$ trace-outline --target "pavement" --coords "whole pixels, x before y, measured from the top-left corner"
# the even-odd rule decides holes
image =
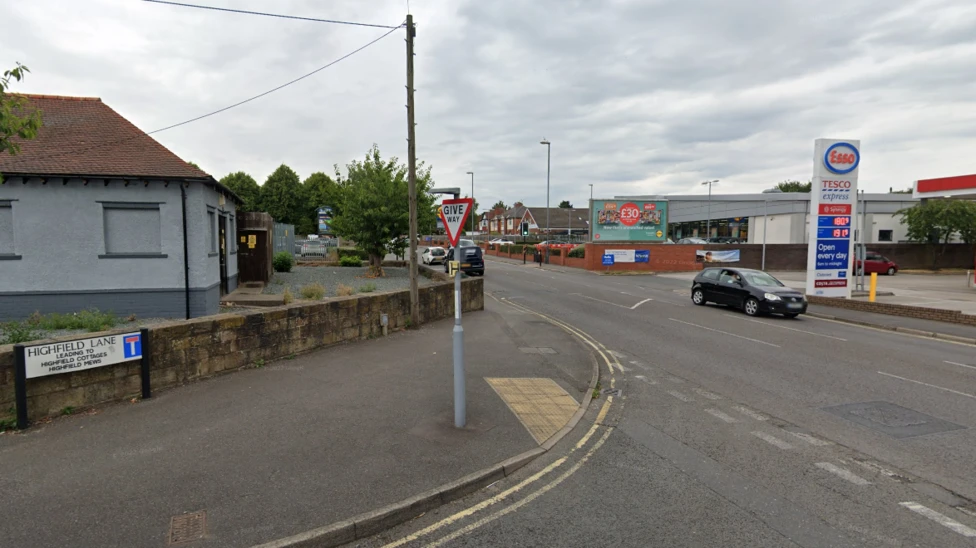
[[[592,351],[563,329],[532,315],[486,298],[486,310],[464,315],[468,424],[461,430],[453,427],[452,319],[378,339],[346,344],[158,393],[151,400],[114,405],[0,436],[0,460],[3,464],[0,546],[156,547],[186,539],[190,548],[251,546],[295,535],[353,517],[428,491],[540,446],[583,402],[594,374]]]
[[[797,319],[755,318],[719,306],[693,306],[686,281],[654,276],[595,276],[586,272],[522,266],[489,258],[485,282],[489,295],[514,308],[544,314],[587,338],[608,362],[602,382],[620,391],[582,419],[583,428],[522,469],[494,485],[370,539],[356,542],[355,546],[638,546],[969,547],[976,535],[976,346],[803,316]]]

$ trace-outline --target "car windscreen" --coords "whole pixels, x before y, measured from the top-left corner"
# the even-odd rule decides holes
[[[765,287],[784,287],[783,283],[768,274],[761,272],[743,272],[742,274],[746,280],[751,285]]]
[[[431,255],[438,256],[442,256],[446,254],[445,250],[441,248],[431,249]]]
[[[471,240],[461,239],[459,242],[458,247],[473,247],[476,245],[473,240]]]

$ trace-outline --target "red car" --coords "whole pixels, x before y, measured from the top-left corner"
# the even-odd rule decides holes
[[[875,252],[867,251],[863,266],[864,274],[878,273],[879,274],[885,274],[892,276],[896,274],[898,270],[898,265],[894,262],[883,256]],[[860,273],[862,266],[860,260],[856,261],[855,272]]]

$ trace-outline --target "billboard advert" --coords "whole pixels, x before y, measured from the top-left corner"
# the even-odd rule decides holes
[[[740,250],[696,250],[696,262],[711,263],[719,263],[740,262]]]
[[[856,219],[858,171],[860,159],[860,142],[856,140],[817,139],[815,143],[814,164],[811,197],[811,212],[813,216],[809,229],[808,262],[806,293],[810,295],[849,298],[851,294],[851,281],[852,254],[854,249],[852,220]]]
[[[333,211],[331,207],[325,206],[318,209],[318,233],[321,235],[331,234],[331,226],[333,215]]]
[[[667,201],[593,200],[591,207],[591,218],[590,223],[593,241],[633,241],[662,242],[667,239]]]

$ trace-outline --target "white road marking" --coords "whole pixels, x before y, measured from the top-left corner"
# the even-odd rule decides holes
[[[737,423],[741,421],[717,409],[711,408],[704,411],[719,419],[725,422],[730,423]]]
[[[906,336],[928,340],[942,343],[966,346],[972,347],[976,345],[969,343],[936,338],[930,336],[918,335],[902,332],[896,332],[890,329],[877,328],[843,321],[817,317],[808,315],[807,318],[820,321],[829,322],[848,327],[854,327],[884,333],[902,336]]]
[[[976,395],[971,394],[954,390],[920,381],[914,380],[880,371],[878,371],[879,374],[909,382],[934,388],[959,395],[971,398],[976,400]]]
[[[751,434],[780,449],[789,450],[794,447],[790,444],[773,436],[760,431],[755,431]]]
[[[945,363],[971,369],[976,369],[976,366],[969,365],[956,362],[948,361],[944,361],[944,364]]]
[[[820,439],[808,434],[799,432],[796,432],[785,430],[790,434],[812,445],[817,446],[825,446],[832,445],[831,442]]]
[[[645,303],[653,300],[652,298],[648,298],[646,299],[641,301],[630,307],[632,310],[635,309],[641,305]]]
[[[878,464],[868,461],[852,460],[857,464],[867,469],[881,474],[890,478],[895,478],[898,474]]]
[[[855,485],[869,485],[870,482],[860,477],[845,469],[828,462],[819,462],[814,465],[819,468],[831,473]]]
[[[617,358],[627,358],[628,356],[624,353],[612,350],[607,351],[613,356]]]
[[[630,309],[629,307],[608,301],[587,296],[580,293],[571,293],[574,295],[582,297],[591,300],[623,308]]]
[[[669,318],[669,320],[706,330],[720,333],[746,340],[773,347],[780,348],[779,345],[774,344],[743,336],[719,330],[680,320],[673,318]]]
[[[705,398],[714,401],[723,399],[722,397],[716,394],[710,392],[706,390],[699,388],[693,388],[693,391]]]
[[[689,402],[694,401],[689,397],[680,392],[672,390],[667,392],[669,394],[683,402]]]
[[[976,537],[976,530],[966,526],[942,514],[916,502],[909,501],[898,503],[902,506],[917,513],[950,529],[957,533],[969,538]]]
[[[637,375],[634,377],[648,384],[652,385],[656,385],[659,383],[656,381],[647,379],[645,376],[641,375]]]
[[[732,407],[732,409],[738,412],[755,420],[760,421],[767,421],[768,417],[760,413],[754,411],[744,406],[737,405]]]
[[[671,382],[677,384],[683,384],[685,381],[682,379],[675,376],[670,376],[670,375],[666,378]]]
[[[784,326],[769,322],[765,322],[763,321],[740,317],[740,319],[764,325],[806,334],[823,337],[836,340],[847,342],[847,339],[829,335],[793,328]]]

